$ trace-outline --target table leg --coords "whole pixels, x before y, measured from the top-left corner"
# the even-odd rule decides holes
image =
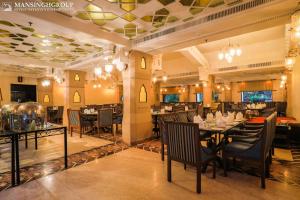
[[[65,166],[65,170],[66,169],[68,168],[68,160],[67,145],[67,130],[65,126],[64,128],[64,160],[65,164],[64,162]]]
[[[35,149],[37,150],[38,149],[37,138],[37,132],[35,132]]]
[[[12,135],[11,138],[11,185],[14,186],[15,186],[15,135]]]
[[[18,135],[16,135],[15,142],[15,154],[16,174],[17,185],[21,184],[20,183],[20,171],[19,156],[19,142]]]
[[[25,137],[25,147],[27,150],[28,146],[28,134],[26,132]]]

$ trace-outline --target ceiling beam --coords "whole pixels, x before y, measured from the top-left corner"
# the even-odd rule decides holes
[[[193,61],[205,68],[209,68],[209,63],[208,61],[203,54],[204,53],[201,53],[198,47],[194,46],[190,47],[189,47],[179,50],[186,58],[190,59],[190,61]]]
[[[131,44],[130,41],[122,37],[121,37],[116,33],[107,32],[100,29],[99,26],[92,23],[84,23],[79,20],[77,20],[71,16],[67,16],[59,13],[57,12],[36,12],[24,11],[20,13],[22,13],[28,16],[33,18],[43,20],[52,23],[52,24],[61,26],[65,28],[73,30],[77,35],[76,31],[88,34],[99,39],[101,39],[109,43],[111,43],[129,48],[130,48]],[[30,19],[27,20],[30,21]]]

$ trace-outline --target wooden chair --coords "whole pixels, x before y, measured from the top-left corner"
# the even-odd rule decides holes
[[[203,165],[207,165],[209,162],[213,162],[213,178],[215,178],[216,170],[216,154],[209,149],[202,147],[200,140],[200,133],[199,128],[197,124],[190,123],[174,122],[165,122],[166,131],[168,147],[168,181],[170,182],[172,181],[171,172],[171,162],[172,160],[183,163],[185,165],[191,165],[196,167],[196,178],[197,176],[196,189],[197,193],[201,193],[201,170]]]
[[[98,134],[100,134],[100,130],[101,128],[105,128],[110,127],[111,129],[111,133],[113,133],[113,110],[110,108],[106,109],[102,109],[98,110],[97,121],[96,123],[97,129]]]
[[[64,106],[58,106],[58,108],[57,112],[54,117],[53,120],[55,123],[61,124],[63,122],[63,118]]]
[[[68,126],[71,137],[73,134],[73,130],[75,129],[79,130],[80,136],[81,139],[82,135],[83,131],[84,133],[83,127],[81,123],[80,116],[80,110],[75,110],[69,109],[67,110],[68,120]]]
[[[264,127],[261,134],[255,135],[260,137],[251,142],[246,142],[245,137],[242,139],[245,141],[238,141],[227,144],[224,148],[222,152],[224,171],[224,175],[227,176],[227,159],[230,157],[237,158],[254,162],[258,164],[260,170],[261,180],[261,187],[265,189],[265,178],[269,173],[269,164],[271,163],[272,155],[272,145],[274,137],[276,125],[276,118],[277,114],[276,112],[265,119],[264,123]]]

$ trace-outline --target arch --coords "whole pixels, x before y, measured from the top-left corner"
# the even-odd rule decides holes
[[[148,102],[147,101],[147,93],[146,89],[144,85],[142,85],[140,89],[139,96],[139,102],[144,103]]]
[[[76,103],[80,103],[81,101],[81,97],[78,91],[75,91],[74,95],[73,96],[73,102]]]
[[[146,61],[145,57],[142,57],[141,62],[141,69],[146,69]]]

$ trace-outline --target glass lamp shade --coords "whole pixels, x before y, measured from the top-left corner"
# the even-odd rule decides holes
[[[235,48],[233,47],[232,46],[229,50],[229,54],[231,57],[235,56],[236,52]]]
[[[223,60],[224,58],[224,53],[223,52],[219,52],[218,54],[218,58],[219,60]]]
[[[96,76],[101,76],[102,74],[102,68],[100,67],[96,67],[94,70]]]
[[[241,48],[237,48],[236,50],[236,54],[237,56],[241,56],[242,52]]]
[[[232,63],[233,59],[231,56],[228,56],[226,60],[227,60],[228,63]]]
[[[166,82],[168,78],[165,74],[162,78],[164,82]]]
[[[157,80],[157,78],[155,77],[153,77],[152,80],[155,84]]]
[[[291,69],[295,63],[295,58],[293,57],[286,57],[285,62],[285,66],[289,69]]]
[[[105,70],[107,73],[111,73],[113,69],[113,65],[111,64],[106,64],[105,66]]]

